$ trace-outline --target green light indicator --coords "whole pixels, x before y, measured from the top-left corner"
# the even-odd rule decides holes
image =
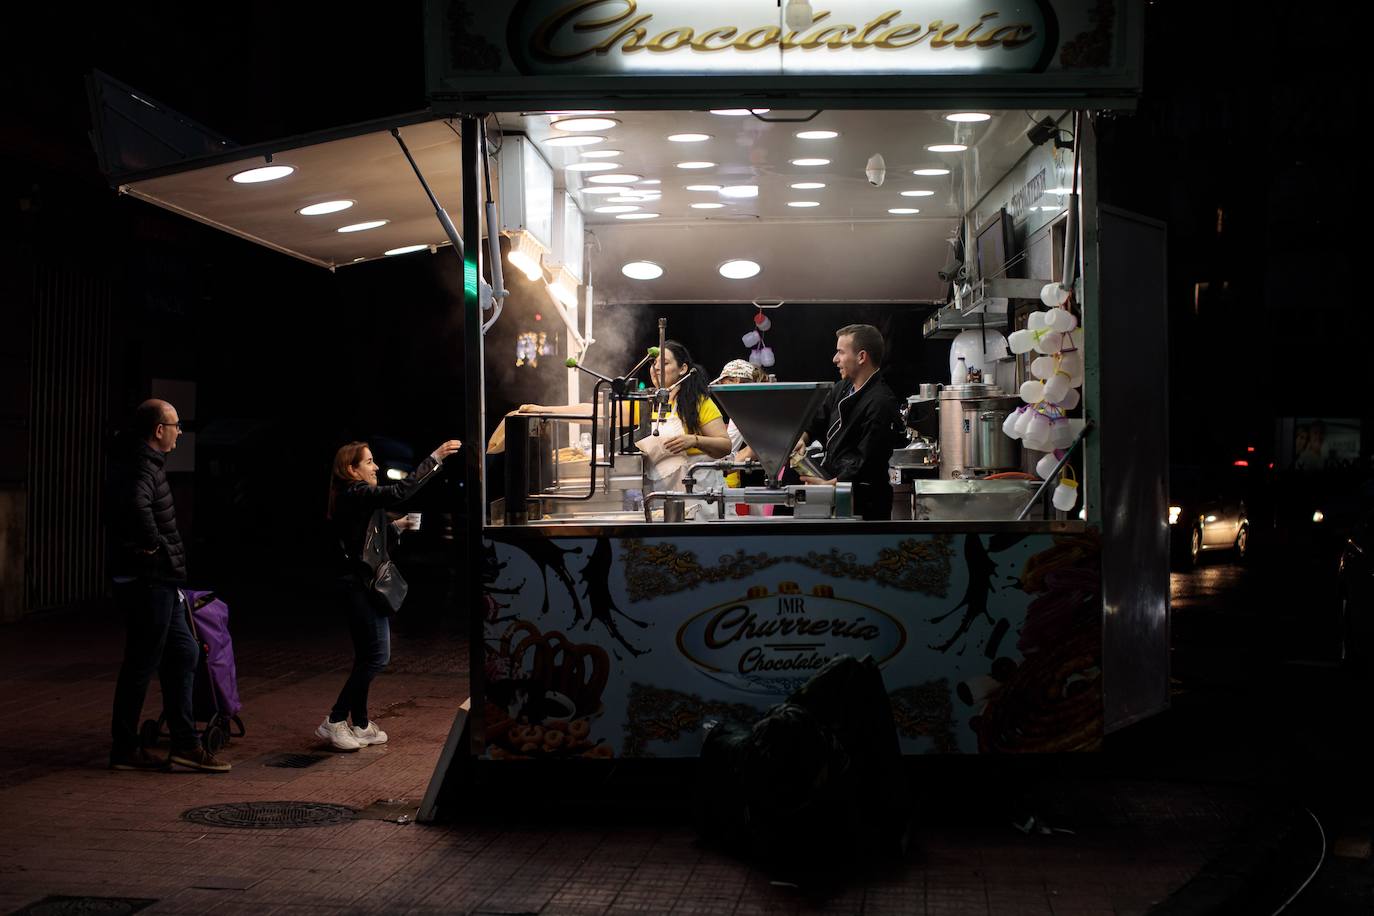
[[[465,259],[464,264],[464,287],[465,295],[472,298],[477,298],[479,293],[478,272],[476,261],[471,259]]]

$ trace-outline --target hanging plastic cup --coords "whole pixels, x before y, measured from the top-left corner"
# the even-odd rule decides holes
[[[1050,477],[1058,463],[1059,458],[1055,453],[1051,452],[1043,456],[1036,464],[1035,468],[1037,476],[1044,480]]]
[[[1043,354],[1051,354],[1057,352],[1061,349],[1062,343],[1065,337],[1058,332],[1047,330],[1046,329],[1036,342],[1035,347],[1036,351]]]
[[[1031,373],[1038,379],[1045,380],[1049,379],[1055,372],[1055,360],[1050,356],[1045,355],[1037,357],[1031,362],[1030,369]]]
[[[1027,329],[1031,331],[1041,331],[1047,329],[1047,313],[1043,311],[1035,311],[1028,316],[1027,323]]]
[[[1071,386],[1064,396],[1059,400],[1058,404],[1061,409],[1065,411],[1071,410],[1075,408],[1079,405],[1081,399],[1077,388]]]
[[[1045,383],[1035,379],[1025,381],[1021,386],[1019,391],[1021,399],[1028,404],[1034,404],[1038,403],[1044,399],[1045,387]]]
[[[1023,439],[1026,446],[1034,450],[1041,451],[1048,450],[1051,425],[1049,418],[1042,414],[1036,413],[1033,418]]]
[[[1008,414],[1002,426],[1003,433],[1013,440],[1021,438],[1020,423],[1022,418],[1022,414],[1027,408],[1023,406]]]
[[[761,352],[758,348],[750,351],[749,362],[755,366],[762,366],[762,361]]]
[[[761,335],[756,331],[749,331],[740,338],[745,347],[752,348],[757,347],[761,341]]]
[[[1061,372],[1057,372],[1043,383],[1044,400],[1057,405],[1066,395],[1070,388],[1070,378]]]
[[[1047,326],[1053,330],[1063,333],[1072,331],[1077,325],[1077,318],[1065,308],[1052,308],[1047,319]]]
[[[775,356],[771,347],[764,346],[757,351],[759,356],[759,365],[765,368],[772,367],[775,363]]]
[[[1078,496],[1078,482],[1063,476],[1053,492],[1052,502],[1056,509],[1067,512],[1073,509],[1077,502]]]
[[[1074,437],[1073,425],[1067,419],[1061,418],[1052,425],[1050,436],[1050,444],[1056,449],[1066,449],[1072,444]]]
[[[767,316],[762,313],[757,313],[754,320],[757,330],[765,332],[771,329],[771,321]]]
[[[1071,378],[1082,375],[1083,370],[1083,359],[1080,351],[1072,350],[1062,355],[1059,364],[1059,370]]]
[[[1014,331],[1008,338],[1008,344],[1012,353],[1017,355],[1029,352],[1034,348],[1035,342],[1035,335],[1028,329]]]

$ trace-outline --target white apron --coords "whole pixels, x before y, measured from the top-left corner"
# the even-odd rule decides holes
[[[669,454],[661,443],[673,436],[686,434],[682,422],[674,413],[659,422],[659,437],[649,435],[635,443],[647,457],[645,476],[647,492],[682,491],[682,477],[687,467],[697,462],[711,460],[707,455]],[[715,505],[696,499],[685,499],[684,518],[694,521],[705,521],[718,510]],[[694,490],[701,491],[724,488],[724,478],[721,472],[715,469],[696,472]]]

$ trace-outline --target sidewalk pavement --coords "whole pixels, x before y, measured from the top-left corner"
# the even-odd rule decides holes
[[[112,613],[92,610],[25,622],[0,632],[0,763],[0,913],[14,912],[52,895],[134,898],[155,901],[140,912],[166,914],[487,913],[682,913],[1051,914],[1144,914],[1196,875],[1235,839],[1265,806],[1258,796],[1240,788],[1123,780],[1043,779],[1031,792],[1040,820],[1075,831],[1021,834],[1010,823],[1028,812],[993,810],[971,798],[968,818],[948,796],[929,808],[905,862],[855,878],[825,899],[809,898],[735,859],[700,845],[682,818],[609,817],[579,824],[558,810],[548,817],[484,818],[438,826],[356,818],[333,826],[295,829],[210,829],[181,818],[187,808],[216,803],[260,801],[322,802],[363,808],[381,800],[419,801],[458,705],[466,696],[467,644],[455,634],[393,639],[393,665],[373,686],[374,716],[390,736],[389,744],[329,757],[306,769],[266,767],[272,755],[327,751],[313,733],[342,683],[352,655],[343,627],[309,621],[245,622],[234,630],[246,735],[223,750],[235,769],[226,775],[108,771],[108,717],[123,635]],[[944,788],[920,783],[917,791],[938,799]],[[159,709],[155,683],[144,714]]]

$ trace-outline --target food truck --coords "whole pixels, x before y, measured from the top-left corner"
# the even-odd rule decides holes
[[[255,147],[216,149],[178,163],[117,174],[119,190],[334,271],[383,256],[462,258],[465,392],[471,691],[439,756],[421,819],[453,814],[466,787],[508,769],[693,759],[715,722],[751,723],[836,656],[871,657],[880,668],[904,754],[1091,752],[1109,734],[1168,706],[1167,414],[1155,391],[1166,374],[1163,226],[1098,202],[1095,125],[1103,112],[1132,109],[1140,87],[1141,8],[1075,0],[823,4],[794,0],[527,0],[514,4],[429,3],[426,8],[428,111]],[[886,341],[888,367],[921,348],[949,349],[949,368],[898,395],[907,432],[890,459],[891,519],[860,519],[851,482],[824,474],[827,458],[797,445],[824,400],[846,383],[828,364],[776,381],[766,335],[774,315],[806,322],[807,308],[851,304],[924,315],[920,337]],[[753,455],[664,455],[676,409],[667,342],[694,334],[662,317],[690,306],[691,322],[714,327],[746,305],[756,310],[738,352],[759,373],[741,385],[710,377],[709,398]],[[489,417],[488,330],[498,326],[517,270],[559,326],[560,351],[533,337],[518,346],[568,366],[559,400]],[[654,332],[634,341],[602,322],[608,308],[637,310]],[[111,83],[96,105],[128,105]]]

